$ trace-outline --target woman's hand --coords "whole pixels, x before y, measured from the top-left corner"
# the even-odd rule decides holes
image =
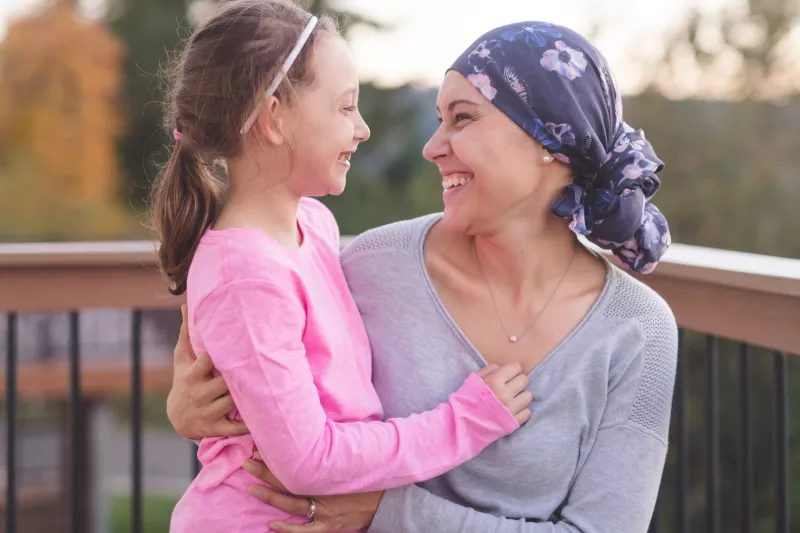
[[[174,352],[173,382],[167,401],[167,416],[175,429],[182,437],[194,439],[204,437],[245,435],[248,431],[243,422],[233,422],[227,419],[226,414],[232,410],[234,403],[222,376],[213,376],[213,363],[207,354],[201,354],[198,358],[194,354],[189,337],[186,321],[186,306],[182,305],[181,312],[183,319],[178,340]]]
[[[331,533],[341,531],[352,531],[365,529],[369,527],[377,511],[383,491],[366,493],[318,497],[314,497],[316,510],[313,523],[304,524],[288,524],[284,522],[272,522],[269,527],[280,533]],[[304,517],[308,514],[310,504],[308,498],[295,496],[287,493],[280,482],[267,468],[257,452],[253,458],[245,463],[244,468],[258,479],[284,491],[280,491],[260,485],[252,485],[248,491],[258,499],[293,515]]]

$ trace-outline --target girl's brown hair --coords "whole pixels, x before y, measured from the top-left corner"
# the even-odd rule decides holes
[[[201,237],[220,214],[227,185],[223,169],[216,163],[238,154],[242,150],[244,137],[239,131],[248,116],[263,99],[265,90],[294,46],[311,15],[289,0],[234,0],[221,3],[207,20],[195,30],[170,72],[171,89],[163,127],[171,137],[176,130],[180,138],[172,147],[171,153],[154,186],[152,197],[154,223],[160,242],[159,256],[161,268],[170,282],[170,292],[177,295],[185,292],[189,267]],[[292,88],[306,86],[314,80],[310,60],[314,45],[321,33],[337,34],[333,20],[322,16],[275,94],[279,101],[291,104]]]

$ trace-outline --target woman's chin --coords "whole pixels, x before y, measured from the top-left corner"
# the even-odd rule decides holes
[[[445,206],[441,223],[448,231],[457,232],[465,232],[469,226],[470,219],[462,208],[448,207],[446,203]]]

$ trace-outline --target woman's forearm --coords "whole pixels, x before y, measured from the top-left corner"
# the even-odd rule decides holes
[[[609,533],[645,533],[649,526],[658,492],[666,453],[666,444],[657,436],[637,426],[624,424],[617,426],[601,429],[590,457],[578,476],[559,517],[543,517],[542,521],[529,521],[519,518],[499,517],[451,502],[415,485],[386,491],[368,533],[422,533],[430,531],[441,533]]]

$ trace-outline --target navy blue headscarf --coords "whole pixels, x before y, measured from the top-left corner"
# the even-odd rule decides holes
[[[670,244],[668,224],[661,212],[649,201],[661,186],[657,174],[664,166],[641,130],[635,130],[623,122],[620,92],[605,59],[593,45],[573,30],[543,22],[520,22],[491,30],[476,41],[450,67],[465,76],[482,94],[560,161],[570,166],[573,172],[573,182],[552,209],[556,215],[570,220],[569,228],[605,249],[611,250],[633,271],[645,274],[651,272]]]

